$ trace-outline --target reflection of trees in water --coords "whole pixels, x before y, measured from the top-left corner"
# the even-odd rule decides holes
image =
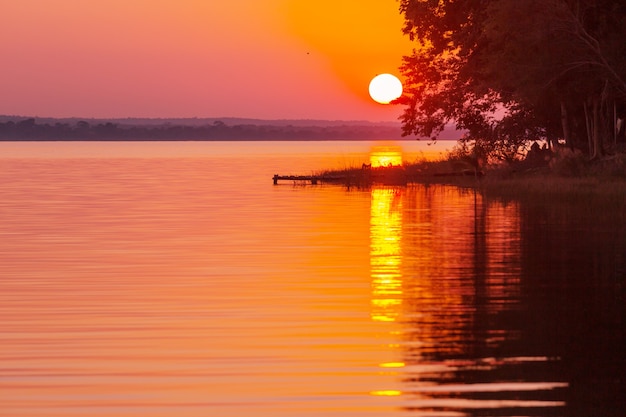
[[[488,201],[477,195],[450,187],[429,186],[407,188],[402,200],[401,239],[402,310],[397,318],[403,326],[404,380],[407,409],[415,411],[459,412],[465,415],[587,416],[591,415],[618,416],[625,410],[626,353],[626,225],[623,218],[612,218],[607,215],[598,220],[597,210],[582,210],[554,202],[549,207],[519,202]]]
[[[621,215],[602,210],[602,206],[577,207],[573,205],[552,203],[551,205],[524,204],[521,211],[523,246],[522,256],[523,270],[523,294],[527,306],[522,324],[525,337],[535,341],[534,348],[562,358],[562,375],[570,384],[567,397],[570,415],[579,416],[599,415],[606,416],[621,416],[626,408],[626,358],[626,312],[625,281],[626,225]]]
[[[523,332],[524,309],[521,291],[522,245],[518,204],[504,204],[484,201],[479,195],[449,187],[413,187],[404,199],[403,222],[403,265],[405,306],[403,314],[405,329],[406,383],[410,409],[448,411],[462,411],[470,415],[508,415],[515,409],[523,409],[524,415],[544,415],[561,412],[562,387],[554,368],[559,363],[546,357],[545,353],[529,348],[533,341],[525,338]]]

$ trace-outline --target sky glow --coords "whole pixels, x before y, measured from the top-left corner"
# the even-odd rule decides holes
[[[7,40],[0,44],[3,62],[0,72],[0,114],[51,117],[243,117],[270,119],[309,119],[395,121],[402,111],[399,106],[382,106],[372,101],[368,94],[368,82],[378,73],[388,72],[397,74],[402,56],[409,53],[411,44],[401,33],[402,20],[395,0],[359,0],[303,2],[296,0],[241,0],[237,2],[210,2],[203,0],[91,0],[24,0],[5,3],[0,19],[0,38]]]

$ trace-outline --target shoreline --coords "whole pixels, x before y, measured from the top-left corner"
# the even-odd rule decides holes
[[[576,160],[557,161],[557,163],[517,170],[515,166],[509,167],[485,167],[484,172],[455,161],[447,160],[406,163],[396,166],[366,169],[354,167],[343,170],[328,170],[319,172],[319,176],[341,177],[347,179],[342,184],[348,186],[361,186],[365,187],[377,185],[392,186],[416,184],[431,185],[448,185],[477,190],[491,197],[509,199],[524,197],[534,197],[548,200],[555,199],[574,201],[592,197],[614,200],[614,203],[626,206],[626,154],[619,154],[613,157],[596,161]],[[523,168],[523,164],[518,165]]]

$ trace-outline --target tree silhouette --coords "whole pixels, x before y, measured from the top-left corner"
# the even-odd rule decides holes
[[[452,122],[460,129],[467,129],[466,141],[486,143],[500,154],[503,146],[523,146],[539,137],[548,139],[549,145],[562,138],[571,148],[581,149],[592,158],[615,150],[617,140],[618,119],[625,119],[626,101],[626,18],[626,4],[616,0],[520,0],[512,2],[473,0],[440,1],[402,0],[400,8],[406,21],[403,31],[417,44],[413,54],[404,58],[402,71],[406,78],[406,94],[397,101],[407,106],[402,118],[404,134],[436,137],[446,124]]]

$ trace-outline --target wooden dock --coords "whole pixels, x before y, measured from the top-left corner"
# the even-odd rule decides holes
[[[345,178],[341,176],[315,175],[288,175],[284,176],[276,174],[273,177],[273,184],[276,185],[280,181],[306,182],[316,186],[318,183],[327,182],[332,182],[336,183],[344,180]]]
[[[273,177],[273,184],[276,185],[280,181],[294,181],[309,182],[312,184],[316,184],[320,181],[320,177],[316,176],[311,176],[293,175],[283,176],[276,174]]]
[[[290,181],[294,183],[308,183],[314,185],[325,183],[330,184],[342,184],[348,186],[369,186],[373,184],[400,185],[406,185],[408,181],[405,169],[401,166],[393,167],[388,167],[372,169],[368,166],[367,168],[351,170],[337,173],[328,173],[317,175],[283,175],[275,174],[273,177],[273,184],[276,185],[281,181]]]

